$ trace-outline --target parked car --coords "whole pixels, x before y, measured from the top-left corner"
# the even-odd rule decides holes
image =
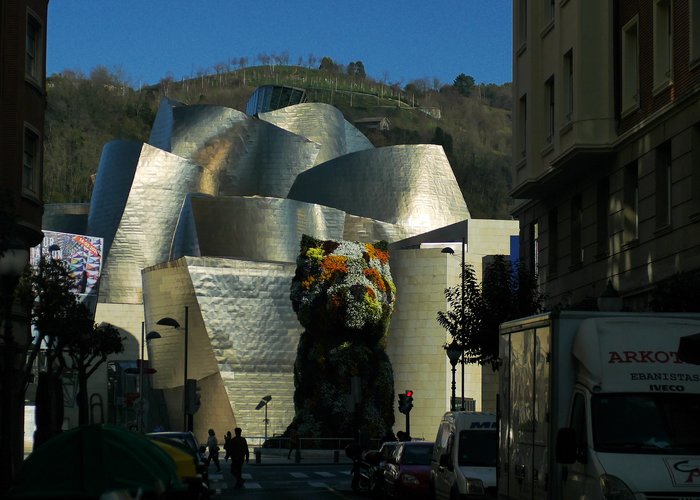
[[[174,440],[182,443],[186,445],[201,457],[202,461],[206,461],[205,452],[206,447],[200,444],[193,433],[189,431],[163,431],[161,432],[156,432],[148,433],[147,436],[152,437]]]
[[[383,476],[385,494],[392,498],[428,498],[430,494],[430,482],[431,460],[434,446],[434,442],[417,441],[399,442],[388,461]]]
[[[151,440],[171,457],[176,465],[178,475],[183,483],[187,486],[187,491],[179,494],[173,498],[192,500],[208,500],[210,496],[208,485],[202,471],[198,454],[193,452],[189,446],[175,440],[150,436]]]
[[[196,467],[197,471],[202,477],[202,481],[208,485],[208,468],[206,464],[205,446],[200,444],[192,432],[188,431],[164,431],[162,432],[155,432],[146,434],[149,438],[168,443],[175,443],[180,446],[185,447],[196,459]]]

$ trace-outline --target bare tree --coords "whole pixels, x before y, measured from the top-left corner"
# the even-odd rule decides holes
[[[309,54],[307,60],[308,67],[311,68],[315,68],[318,60],[316,56],[310,53]]]

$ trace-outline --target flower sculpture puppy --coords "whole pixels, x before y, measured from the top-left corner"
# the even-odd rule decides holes
[[[373,436],[380,436],[393,426],[393,372],[385,350],[385,337],[397,292],[391,276],[385,241],[374,244],[344,241],[320,240],[304,235],[291,288],[291,300],[299,321],[305,328],[299,342],[295,367],[295,424],[302,435],[329,437],[355,436],[359,429]]]

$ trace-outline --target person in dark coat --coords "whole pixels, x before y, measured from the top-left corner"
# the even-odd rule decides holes
[[[239,426],[234,429],[235,436],[232,438],[230,447],[231,467],[231,472],[236,479],[236,483],[235,488],[242,488],[245,481],[242,479],[242,468],[244,461],[249,464],[249,451],[247,441],[242,435],[242,430]]]
[[[230,448],[232,437],[231,431],[227,431],[226,435],[224,437],[224,444],[223,446],[225,451],[225,455],[224,460],[227,461],[230,457]]]

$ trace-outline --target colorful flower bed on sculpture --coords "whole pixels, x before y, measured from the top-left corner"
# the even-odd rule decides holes
[[[386,353],[384,340],[396,297],[396,289],[391,276],[386,242],[368,243],[344,241],[320,240],[304,235],[301,241],[296,273],[292,281],[290,297],[299,321],[306,328],[300,339],[295,366],[295,420],[293,424],[302,435],[334,437],[353,436],[362,428],[371,435],[381,435],[393,426],[393,373]]]

